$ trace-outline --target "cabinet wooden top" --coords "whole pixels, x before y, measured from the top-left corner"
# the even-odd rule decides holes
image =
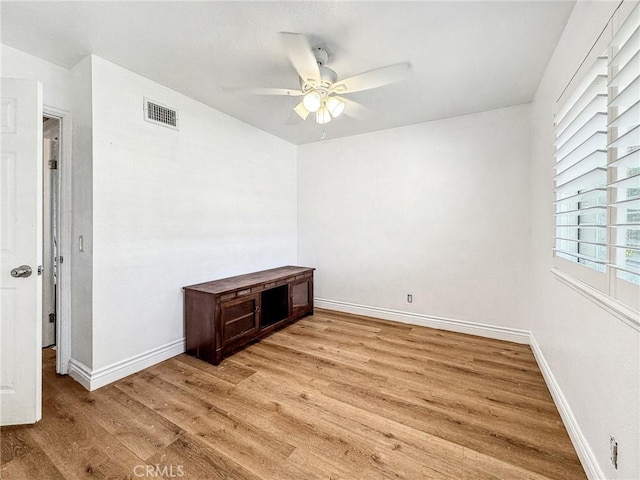
[[[184,287],[184,289],[194,290],[214,294],[220,294],[236,290],[276,281],[286,278],[303,274],[314,271],[316,268],[293,266],[284,266],[276,268],[247,274],[245,274]]]

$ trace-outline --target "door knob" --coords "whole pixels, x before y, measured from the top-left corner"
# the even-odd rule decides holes
[[[32,274],[32,270],[30,266],[26,265],[22,265],[10,271],[12,272],[11,273],[12,277],[17,278],[24,277],[28,277]]]

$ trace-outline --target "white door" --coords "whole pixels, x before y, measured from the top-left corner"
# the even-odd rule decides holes
[[[42,277],[38,273],[38,267],[41,263],[42,253],[42,88],[39,82],[25,80],[1,78],[0,83],[1,104],[0,109],[1,143],[0,172],[0,414],[0,425],[34,423],[41,418],[41,343],[42,339],[41,306]]]

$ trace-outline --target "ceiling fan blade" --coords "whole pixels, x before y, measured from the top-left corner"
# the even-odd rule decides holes
[[[304,94],[304,92],[300,90],[292,89],[270,88],[245,88],[227,87],[223,87],[222,90],[227,92],[244,94],[255,95],[263,95],[286,96],[300,96]]]
[[[302,120],[306,120],[306,119],[310,113],[304,106],[302,102],[300,102],[293,110]]]
[[[385,85],[403,80],[408,77],[411,72],[411,64],[407,62],[374,69],[336,82],[331,87],[330,91],[340,94],[346,93],[350,93],[377,88]]]
[[[312,49],[306,36],[302,34],[291,33],[287,32],[281,32],[281,36],[285,44],[285,48],[289,59],[299,76],[306,82],[320,80],[320,73],[316,59],[312,51]]]
[[[343,114],[357,119],[363,119],[367,117],[371,117],[373,115],[373,111],[366,107],[356,102],[343,97],[336,96],[336,98],[345,103],[345,108]]]

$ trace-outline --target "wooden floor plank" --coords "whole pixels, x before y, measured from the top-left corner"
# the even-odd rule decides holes
[[[1,434],[0,443],[2,447],[2,452],[0,472],[0,479],[18,479],[23,480],[32,479],[65,480],[64,476],[42,449],[32,437],[30,431],[22,427],[3,427]]]
[[[322,394],[319,390],[281,378],[258,373],[242,384],[238,389],[256,390],[267,389],[277,396],[281,406],[281,410],[311,422],[322,438],[331,438],[338,439],[338,453],[346,447],[359,454],[365,468],[387,475],[404,471],[407,478],[417,478],[421,474],[431,478],[447,478],[458,469],[462,458],[462,448],[458,446],[410,429],[403,429],[402,425],[377,416],[363,415],[361,410]],[[418,433],[417,438],[411,433]]]
[[[154,472],[168,472],[163,478],[178,478],[210,480],[260,480],[260,477],[253,474],[241,465],[234,462],[210,447],[198,437],[186,433],[169,445],[162,454],[150,459],[150,463],[157,468]]]
[[[572,480],[586,478],[529,346],[319,309],[313,314],[222,361],[217,367],[183,354],[93,392],[87,392],[70,378],[55,375],[55,351],[43,351],[44,417],[37,425],[0,428],[2,478],[8,480],[43,479],[136,478],[147,470],[158,478],[211,479],[281,480],[486,479]]]
[[[159,453],[163,448],[177,439],[183,431],[177,426],[151,410],[113,386],[107,386],[95,392],[88,392],[70,378],[53,381],[45,376],[44,381],[44,387],[56,390],[60,395],[61,400],[78,412],[82,412],[116,438],[137,456],[142,459],[146,459]]]
[[[29,453],[33,447],[29,441],[28,434],[21,426],[9,426],[2,428],[2,435],[0,445],[0,465],[3,465],[13,460]]]
[[[117,439],[92,419],[72,406],[55,390],[44,388],[43,393],[43,418],[28,431],[43,451],[67,480],[91,478],[126,478],[135,466],[143,464],[144,460],[138,457]]]
[[[237,384],[257,371],[251,368],[234,361],[233,357],[227,359],[221,364],[214,369],[209,370],[209,374],[229,383],[233,384]],[[202,368],[202,361],[185,354],[181,354],[173,358],[188,365],[194,365],[198,368]]]
[[[203,443],[207,445],[219,455],[223,455],[231,461],[243,464],[249,471],[256,470],[260,471],[271,462],[277,462],[285,459],[291,454],[295,447],[283,439],[247,421],[241,416],[234,416],[217,407],[215,396],[209,396],[208,400],[194,396],[187,391],[146,371],[132,376],[117,387],[139,401],[147,400],[147,405],[156,412],[175,424]]]

